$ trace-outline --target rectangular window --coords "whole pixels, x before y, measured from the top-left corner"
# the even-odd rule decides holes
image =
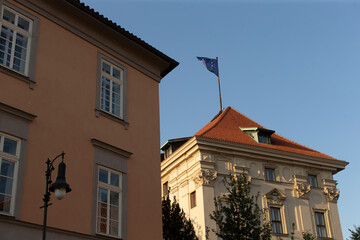
[[[258,134],[258,137],[259,143],[270,144],[271,142],[269,136],[262,134]]]
[[[0,26],[1,35],[0,36],[0,65],[4,66],[24,75],[28,77],[30,48],[32,39],[33,25],[33,21],[30,19],[7,7],[3,6],[1,11]]]
[[[190,194],[190,204],[191,208],[192,208],[196,207],[196,191],[195,191],[191,193]]]
[[[318,187],[317,183],[317,179],[316,175],[308,175],[308,182],[311,187]]]
[[[272,168],[265,168],[265,180],[268,181],[275,181],[275,170]]]
[[[15,189],[17,174],[17,167],[19,158],[20,144],[20,140],[11,137],[0,133],[0,213],[10,214],[13,215],[14,211]]]
[[[167,196],[169,192],[168,182],[165,182],[163,185],[163,197]]]
[[[100,108],[105,111],[122,119],[123,117],[123,73],[122,69],[118,68],[109,62],[102,60],[101,84]]]
[[[280,208],[276,207],[270,207],[270,217],[272,229],[272,233],[282,234],[283,232],[282,228],[282,224],[281,217]]]
[[[326,224],[325,222],[324,213],[322,212],[315,212],[315,218],[316,226],[317,236],[320,237],[326,238],[327,236]]]
[[[103,168],[99,168],[98,177],[98,186],[97,209],[97,219],[96,217],[97,226],[96,231],[101,234],[105,234],[113,236],[120,236],[121,230],[121,204],[122,188],[121,190],[122,182],[122,177],[121,173],[117,172],[107,169]]]

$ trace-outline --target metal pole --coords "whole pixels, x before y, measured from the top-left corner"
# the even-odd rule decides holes
[[[50,193],[48,188],[51,183],[50,177],[52,169],[51,168],[51,163],[49,158],[46,162],[47,166],[46,175],[46,189],[43,200],[44,202],[44,206],[42,206],[44,209],[43,226],[42,240],[46,240],[46,236],[47,218],[47,209],[49,205],[48,203],[50,200]]]
[[[217,65],[218,71],[218,80],[219,92],[220,106],[220,112],[221,112],[223,108],[222,107],[222,101],[221,94],[220,81],[219,74],[220,76],[219,71],[218,57],[216,57],[217,62],[218,66]]]

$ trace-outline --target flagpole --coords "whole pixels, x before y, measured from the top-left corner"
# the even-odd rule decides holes
[[[218,79],[219,93],[220,107],[220,112],[221,112],[223,108],[222,107],[222,103],[221,92],[220,83],[219,70],[218,57],[216,57],[217,62],[218,66]]]

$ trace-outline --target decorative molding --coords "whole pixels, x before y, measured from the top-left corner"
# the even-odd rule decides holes
[[[133,153],[127,151],[117,147],[104,142],[94,138],[90,140],[94,146],[99,147],[106,150],[110,151],[114,153],[122,156],[127,158],[131,158],[130,157]]]
[[[311,187],[307,182],[303,182],[301,183],[295,183],[294,186],[294,190],[297,194],[297,197],[300,198],[306,199],[308,198],[307,194],[311,191]]]
[[[8,105],[0,102],[0,111],[2,111],[21,118],[25,120],[30,121],[30,122],[34,120],[37,116],[26,112]]]
[[[217,172],[206,169],[207,170],[202,170],[197,173],[193,178],[193,182],[194,181],[196,185],[209,185],[211,181],[215,180],[217,177]]]
[[[281,193],[278,189],[275,188],[263,196],[267,199],[268,205],[273,205],[280,206],[284,205],[284,202],[286,199],[287,198],[285,194]]]
[[[326,195],[328,200],[332,202],[337,202],[337,201],[339,197],[340,191],[335,187],[324,187],[323,191],[325,195]]]

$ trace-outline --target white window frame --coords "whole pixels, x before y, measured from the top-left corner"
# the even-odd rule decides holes
[[[16,190],[18,175],[18,168],[20,156],[21,143],[20,139],[11,136],[0,132],[0,174],[1,172],[1,164],[3,160],[14,162],[14,167],[12,191],[9,212],[0,211],[0,214],[9,215],[13,216],[14,214],[14,208],[16,197]],[[16,155],[14,155],[7,153],[3,152],[4,142],[5,138],[13,140],[17,142],[16,149]]]
[[[280,206],[270,206],[269,209],[269,218],[271,223],[271,227],[273,230],[272,225],[273,227],[273,222],[271,213],[272,211],[271,212],[272,207],[274,209],[278,209],[279,211],[279,213],[280,221],[276,221],[276,222],[280,222],[281,232],[273,232],[272,230],[272,233],[277,234],[284,234],[283,220],[282,207]]]
[[[97,234],[120,238],[122,237],[122,213],[123,209],[122,208],[122,181],[123,181],[122,177],[122,173],[102,166],[98,166],[97,194],[96,205],[96,230],[95,230]],[[99,188],[102,188],[108,190],[107,216],[106,221],[106,227],[107,225],[106,233],[100,232],[98,230],[98,217],[104,218],[103,217],[98,215],[99,211],[98,212],[99,194]],[[110,229],[109,231],[110,225],[110,191],[111,191],[119,193],[119,204],[118,217],[117,222],[118,220],[118,235],[114,235],[110,234]],[[110,181],[110,174],[113,173],[119,175],[119,187],[114,186],[109,183],[105,184],[105,183],[99,181],[99,174],[100,170],[103,170],[108,172],[108,181]]]
[[[123,119],[123,114],[124,88],[124,73],[123,69],[120,68],[115,65],[104,59],[102,59],[101,62],[101,80],[100,103],[100,107],[102,111],[104,111],[121,119]],[[110,81],[110,93],[109,106],[109,110],[107,110],[101,106],[102,98],[103,100],[102,91],[102,82],[102,78],[104,77]],[[119,115],[113,113],[112,111],[114,102],[112,101],[113,93],[113,86],[114,82],[120,86],[120,92],[118,93],[114,93],[120,95],[119,111]],[[110,66],[110,74],[107,73],[102,70],[102,67],[104,63]],[[118,79],[112,75],[114,70],[114,69],[120,72],[120,79]]]
[[[30,57],[32,42],[33,29],[34,21],[15,10],[11,8],[4,5],[3,5],[1,9],[0,20],[0,31],[3,25],[4,26],[14,31],[12,37],[13,35],[12,47],[10,57],[10,65],[6,67],[5,63],[0,65],[4,67],[12,70],[20,74],[27,76],[29,76],[29,67]],[[20,34],[27,38],[26,55],[24,72],[19,71],[13,68],[14,66],[15,50],[16,40],[16,36],[18,32]],[[15,22],[16,23],[12,24],[4,20],[3,17],[4,11],[5,9],[10,12],[14,14],[15,14]],[[29,22],[29,31],[24,30],[17,26],[18,21],[19,17],[20,17]]]

